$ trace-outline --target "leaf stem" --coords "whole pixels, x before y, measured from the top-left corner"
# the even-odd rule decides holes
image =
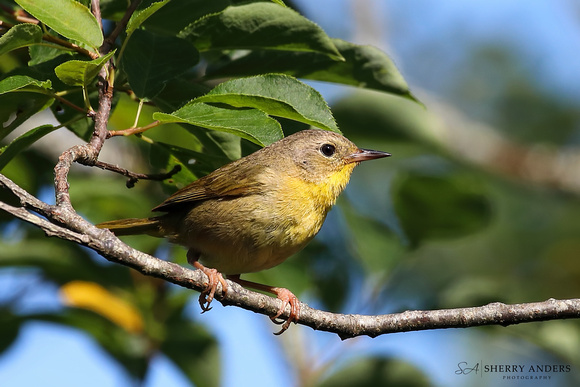
[[[108,137],[122,136],[126,136],[143,133],[144,132],[148,130],[158,126],[162,124],[162,122],[158,121],[158,120],[153,122],[152,123],[142,127],[134,127],[122,130],[116,131],[109,131],[109,133]]]
[[[143,103],[144,102],[142,98],[141,100],[140,98],[137,111],[134,123],[133,124],[132,128],[136,128],[137,127],[141,112],[142,111]]]
[[[94,115],[95,112],[91,105],[88,92],[86,88],[83,84],[82,89],[84,102],[88,112],[87,114],[90,115]]]

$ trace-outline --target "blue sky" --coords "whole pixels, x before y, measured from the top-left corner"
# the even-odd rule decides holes
[[[544,1],[461,0],[447,1],[424,0],[387,2],[375,0],[364,2],[375,7],[375,14],[386,37],[380,39],[414,87],[427,88],[438,86],[428,68],[416,65],[417,53],[428,47],[436,47],[447,61],[460,60],[462,48],[471,44],[501,42],[513,48],[534,73],[547,90],[565,96],[577,105],[579,100],[580,38],[579,5],[572,6],[573,2],[564,0]],[[334,336],[293,326],[295,333],[278,338],[270,333],[275,329],[265,317],[231,307],[225,308],[216,304],[211,312],[200,316],[198,306],[192,303],[189,312],[193,318],[204,323],[216,334],[222,345],[224,385],[283,386],[296,385],[291,366],[277,354],[290,338],[305,340],[313,351],[321,351],[328,346],[339,351],[368,351],[389,354],[406,359],[429,373],[440,386],[466,385],[452,373],[457,363],[469,355],[462,350],[466,341],[483,346],[484,338],[473,332],[455,330],[401,334],[371,340],[366,338],[343,343]],[[26,326],[13,346],[0,357],[0,379],[2,386],[69,386],[81,384],[86,387],[127,385],[128,381],[122,369],[86,335],[73,329],[45,323],[34,323]],[[316,21],[332,36],[350,40],[356,28],[343,24],[350,19],[352,1],[333,0],[301,1],[306,16]],[[145,386],[189,386],[188,382],[168,360],[158,357],[153,363],[153,368]],[[34,303],[57,307],[56,289],[43,288]],[[0,298],[7,290],[6,284],[13,280],[11,271],[0,274]],[[507,355],[525,350],[506,343],[497,343]],[[337,88],[320,85],[321,92],[332,100]]]

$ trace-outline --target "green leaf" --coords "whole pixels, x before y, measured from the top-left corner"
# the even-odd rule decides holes
[[[0,95],[7,93],[30,86],[36,87],[44,89],[48,89],[52,86],[50,80],[42,81],[33,78],[28,76],[20,75],[16,75],[4,79],[0,81]]]
[[[83,60],[87,57],[62,50],[55,51],[53,46],[48,47],[39,45],[29,46],[29,53],[31,58],[27,66],[21,66],[13,71],[14,75],[23,75],[31,77],[37,80],[50,80],[52,84],[50,87],[53,92],[65,91],[70,92],[71,87],[63,83],[55,74],[55,68],[59,65],[64,63],[72,59],[76,59]]]
[[[157,107],[164,112],[171,112],[181,107],[192,100],[209,92],[211,89],[205,85],[192,82],[182,76],[168,81],[163,89],[153,100]]]
[[[427,239],[436,238],[455,238],[467,235],[479,231],[490,223],[491,215],[491,209],[490,204],[485,195],[482,185],[471,174],[449,173],[434,175],[414,172],[407,175],[403,174],[397,178],[393,185],[393,199],[396,213],[404,230],[412,245],[416,246]]]
[[[33,44],[39,44],[42,40],[42,30],[38,25],[27,23],[18,24],[8,30],[5,34],[0,37],[0,56],[10,51],[23,47],[29,46]]]
[[[191,40],[200,51],[215,50],[243,49],[258,50],[267,49],[318,52],[338,61],[344,60],[330,39],[319,26],[302,16],[292,9],[268,2],[258,2],[237,6],[231,6],[220,12],[209,15],[189,25],[181,32],[180,36]]]
[[[43,125],[30,130],[25,133],[14,140],[8,145],[0,149],[0,172],[8,162],[20,152],[24,150],[39,139],[55,130],[56,127],[49,125]]]
[[[230,161],[239,159],[242,155],[242,146],[240,137],[231,133],[216,131],[209,131],[189,125],[188,125],[187,130],[198,138],[202,144],[204,150],[218,157],[218,162],[222,164],[215,167],[218,167],[224,165]]]
[[[227,161],[224,157],[220,157],[215,155],[202,153],[174,145],[160,142],[156,142],[151,145],[155,148],[151,155],[153,159],[153,155],[157,161],[151,164],[164,170],[171,170],[175,164],[180,164],[183,170],[166,181],[170,184],[182,187],[222,166]],[[162,152],[166,154],[163,158],[160,158]]]
[[[130,35],[146,21],[150,17],[169,2],[169,0],[163,0],[161,1],[155,2],[146,8],[144,9],[135,11],[131,16],[126,29],[127,35]]]
[[[87,86],[94,80],[105,63],[111,58],[115,51],[96,59],[89,61],[71,60],[61,64],[55,68],[55,72],[58,78],[67,85],[76,86]]]
[[[17,4],[40,21],[67,38],[83,43],[91,47],[95,50],[103,44],[103,36],[99,24],[88,8],[76,1],[72,0],[15,0]]]
[[[375,47],[358,45],[338,39],[331,39],[345,60],[340,62],[335,61],[322,54],[309,52],[269,51],[257,51],[251,52],[244,56],[221,62],[218,66],[208,67],[207,77],[216,78],[257,75],[267,73],[283,73],[300,78],[337,83],[382,91],[414,99],[410,92],[409,87],[391,59],[383,52]]]
[[[27,66],[35,66],[47,62],[55,60],[57,57],[62,56],[63,60],[65,58],[69,59],[73,54],[69,51],[64,51],[57,46],[35,45],[29,47],[29,51],[30,59]],[[54,75],[53,71],[54,67],[51,69],[52,74],[50,75]]]
[[[190,167],[192,166],[190,161],[195,160],[194,165],[198,165],[196,152],[173,145],[160,142],[153,142],[151,145],[150,158],[151,164],[155,167],[161,170],[168,171],[177,165],[181,165],[181,171],[176,174],[170,179],[163,180],[163,184],[168,186],[181,188],[196,180],[205,173],[198,174]]]
[[[10,133],[33,115],[51,105],[54,100],[51,96],[32,92],[19,92],[17,93],[0,94],[0,140]]]
[[[340,133],[328,105],[317,91],[311,87],[289,76],[276,74],[267,75],[237,79],[221,83],[204,96],[197,98],[194,102],[224,103],[236,107],[250,107],[260,109],[268,114],[291,119],[324,129]]]
[[[175,122],[180,123],[185,123],[223,132],[232,133],[262,146],[268,145],[282,138],[283,134],[279,123],[261,111],[256,109],[234,109],[214,106],[203,103],[191,102],[180,109],[170,114],[160,113],[154,113],[153,118],[157,120],[167,123]]]
[[[167,35],[176,35],[184,28],[195,21],[206,15],[218,12],[222,10],[231,4],[229,0],[171,0],[167,5],[162,8],[145,21],[144,27],[148,30]]]
[[[239,159],[242,155],[242,151],[241,138],[234,134],[221,131],[209,130],[209,131],[203,128],[186,124],[182,124],[183,127],[199,141],[204,152],[211,156],[211,160],[208,158],[204,158],[214,166],[213,170],[231,161]]]
[[[150,215],[149,211],[165,197],[142,189],[150,185],[158,184],[145,181],[139,181],[135,189],[127,189],[124,177],[109,175],[110,176],[71,177],[70,182],[71,187],[70,192],[74,197],[73,201],[76,209],[84,217],[95,223],[121,218],[134,217],[144,217]],[[162,242],[157,238],[134,236],[130,244],[142,251],[151,252]],[[96,277],[93,281],[100,282]]]
[[[132,89],[139,98],[154,98],[164,87],[166,82],[180,75],[199,62],[199,54],[193,45],[183,39],[155,34],[142,30],[136,30],[127,44],[122,62],[124,70],[127,74]]]

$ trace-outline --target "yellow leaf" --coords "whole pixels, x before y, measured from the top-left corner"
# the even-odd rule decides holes
[[[73,307],[82,308],[92,311],[106,318],[131,333],[138,333],[143,331],[143,321],[142,317],[136,308],[98,284],[93,282],[81,281],[71,281],[61,287],[60,292],[65,304]]]

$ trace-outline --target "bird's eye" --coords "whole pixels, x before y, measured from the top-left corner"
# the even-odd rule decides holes
[[[320,149],[320,151],[324,156],[329,157],[330,157],[335,153],[336,149],[334,145],[330,144],[323,144]]]

